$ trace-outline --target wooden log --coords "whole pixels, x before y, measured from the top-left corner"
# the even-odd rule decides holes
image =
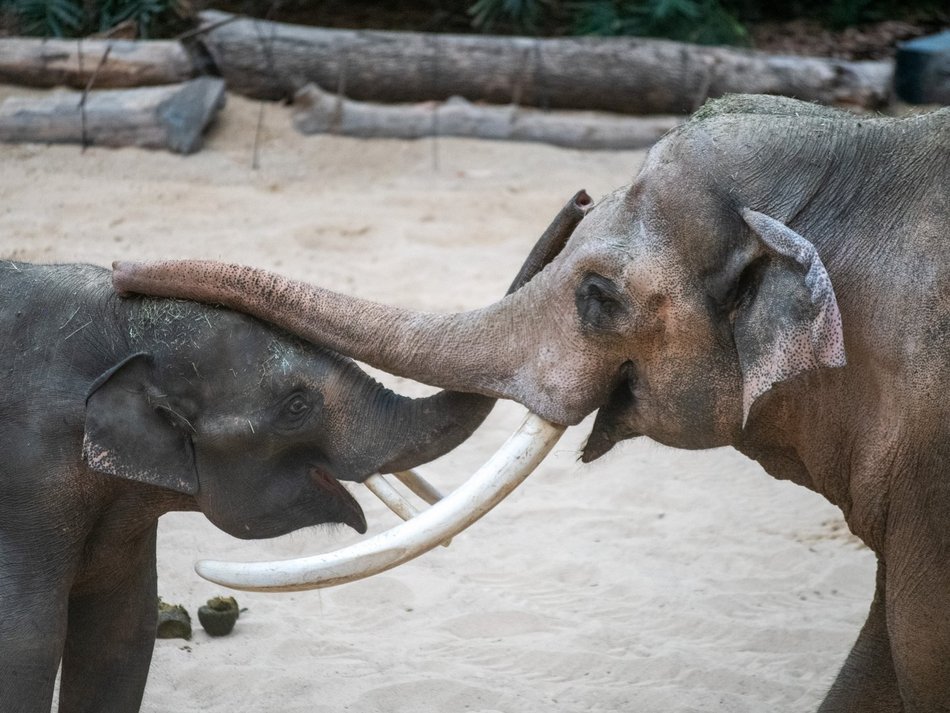
[[[259,98],[288,98],[310,82],[358,100],[389,102],[440,100],[457,95],[473,101],[558,108],[577,108],[636,114],[688,114],[710,98],[733,92],[780,94],[830,104],[847,104],[871,107],[887,102],[892,74],[892,62],[852,62],[834,59],[776,56],[730,48],[701,46],[639,38],[568,38],[546,39],[325,29],[239,18],[212,29],[199,38],[231,90]],[[209,10],[200,16],[207,27],[233,16]]]
[[[196,72],[189,54],[178,41],[143,41],[98,39],[70,40],[23,38],[4,38],[0,43],[0,83],[45,87],[64,86],[84,89],[95,72],[95,88],[114,88],[181,83],[195,76]]]
[[[636,149],[650,146],[664,134],[684,120],[682,116],[635,117],[588,112],[548,111],[512,106],[492,106],[476,105],[456,96],[444,102],[387,105],[359,102],[335,96],[310,83],[295,95],[293,120],[296,128],[304,134],[327,133],[366,138],[373,137],[415,139],[434,135],[539,142],[580,149]]]
[[[70,143],[113,147],[130,146],[168,150],[179,153],[192,153],[200,148],[203,132],[225,101],[224,80],[203,77],[178,85],[88,92],[84,102],[82,92],[58,90],[38,99],[8,97],[0,106],[0,140],[10,142]]]

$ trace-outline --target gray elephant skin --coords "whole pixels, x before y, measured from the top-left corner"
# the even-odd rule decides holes
[[[401,470],[435,458],[465,439],[489,411],[494,400],[468,394],[443,393],[412,401],[381,387],[346,358],[304,343],[244,315],[193,303],[148,299],[120,300],[112,291],[108,271],[90,266],[46,266],[0,262],[0,361],[3,365],[0,417],[3,460],[0,464],[0,709],[7,713],[49,713],[57,668],[62,660],[59,711],[119,713],[138,711],[156,635],[156,530],[158,516],[171,510],[200,510],[218,527],[239,538],[263,538],[322,523],[343,523],[363,532],[367,528],[361,509],[338,480],[360,481],[377,471]]]
[[[220,299],[385,370],[440,386],[515,399],[551,421],[570,425],[599,408],[582,459],[592,461],[621,440],[643,435],[678,448],[732,446],[759,462],[771,475],[809,487],[840,508],[851,530],[877,554],[876,589],[867,622],[820,708],[821,712],[950,712],[950,309],[950,109],[902,119],[864,117],[777,97],[730,96],[709,104],[653,147],[634,183],[608,196],[587,214],[558,258],[517,294],[480,310],[452,315],[423,314],[371,304],[286,280],[260,291],[260,272],[212,264],[118,265],[117,285],[122,289]],[[360,331],[347,331],[345,315],[360,309]]]

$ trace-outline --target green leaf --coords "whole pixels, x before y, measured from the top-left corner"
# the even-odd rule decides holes
[[[549,4],[551,0],[478,0],[466,10],[472,19],[472,25],[476,28],[482,30],[490,30],[498,21],[503,20],[510,23],[520,30],[534,32],[537,28],[539,19]]]
[[[81,28],[83,21],[83,9],[81,3],[76,0],[13,0],[9,3],[26,34],[48,37],[65,37],[75,32]]]

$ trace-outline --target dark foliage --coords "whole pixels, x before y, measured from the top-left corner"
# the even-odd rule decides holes
[[[386,2],[366,0],[0,0],[0,14],[8,19],[4,24],[16,31],[43,36],[82,36],[107,30],[122,22],[132,26],[136,37],[168,36],[186,28],[194,13],[192,4],[289,22],[340,27],[362,27],[441,32],[484,32],[546,36],[583,35],[602,36],[625,35],[657,37],[707,44],[751,44],[749,27],[794,21],[830,30],[897,19],[935,29],[950,22],[947,0],[794,0],[778,3],[767,0],[390,0]]]
[[[123,23],[129,36],[147,38],[166,35],[181,27],[194,13],[188,0],[0,0],[0,8],[10,20],[14,29],[25,34],[47,37],[79,37],[97,33],[104,33]]]

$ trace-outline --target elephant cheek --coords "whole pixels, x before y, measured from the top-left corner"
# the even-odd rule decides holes
[[[673,400],[673,411],[665,421],[666,429],[665,438],[656,438],[660,442],[677,448],[694,449],[712,448],[727,445],[733,441],[736,427],[741,426],[738,394],[739,384],[722,378],[713,370],[708,370],[705,374],[693,374],[687,381],[690,387],[680,391]]]
[[[722,378],[721,366],[708,357],[667,356],[643,367],[630,405],[611,401],[605,413],[605,433],[617,441],[643,434],[666,446],[687,449],[700,449],[728,445],[733,430],[727,427],[722,417],[724,405],[730,403],[728,398],[729,390],[724,384],[731,381]],[[733,386],[733,394],[742,393]],[[728,407],[725,412],[733,412]]]
[[[261,528],[261,515],[267,511],[270,495],[248,484],[256,482],[262,483],[273,482],[274,474],[251,474],[249,467],[254,460],[249,457],[242,462],[226,458],[213,450],[209,453],[207,448],[199,448],[196,454],[196,468],[199,474],[199,491],[195,497],[198,507],[211,523],[231,536],[242,539],[254,539],[271,536],[269,527]]]

